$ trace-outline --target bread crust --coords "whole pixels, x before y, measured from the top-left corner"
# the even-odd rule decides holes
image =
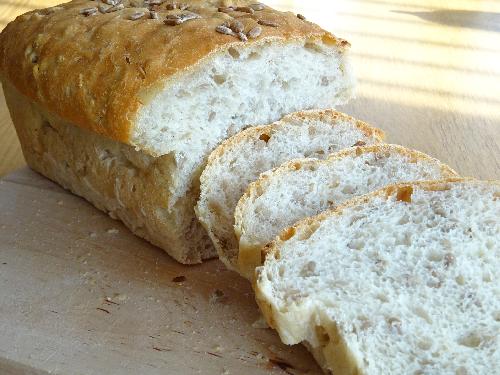
[[[401,155],[408,156],[412,161],[425,160],[433,162],[440,167],[441,173],[444,178],[451,178],[459,175],[449,166],[430,156],[417,150],[409,149],[400,145],[379,143],[371,145],[353,147],[339,151],[330,155],[327,159],[322,160],[310,159],[298,159],[289,161],[274,169],[269,173],[275,178],[294,170],[316,166],[319,164],[329,164],[341,159],[360,156],[367,153],[397,153]],[[267,174],[261,176],[258,180],[250,184],[245,192],[240,199],[235,210],[235,233],[239,242],[243,230],[242,225],[244,212],[243,211],[247,201],[255,199],[265,188],[265,183],[270,176]],[[248,248],[242,249],[241,244],[238,259],[238,272],[246,277],[251,277],[247,269],[251,265],[253,266],[257,258],[263,261],[264,257],[258,253],[259,249],[255,248]],[[286,233],[289,233],[290,227],[282,232],[281,237]]]
[[[228,5],[226,0],[186,0],[187,10],[202,16],[173,27],[162,23],[166,15],[183,11],[166,9],[168,1],[157,7],[158,19],[150,19],[148,6],[141,0],[123,0],[124,9],[108,13],[86,16],[80,13],[83,9],[97,7],[98,2],[87,0],[74,0],[55,7],[32,11],[18,17],[5,28],[0,35],[0,73],[3,80],[8,80],[23,94],[41,106],[69,122],[115,140],[131,144],[131,137],[137,112],[155,93],[195,70],[201,68],[206,60],[226,52],[232,47],[242,48],[260,46],[270,43],[279,45],[293,42],[320,41],[332,46],[341,53],[349,47],[349,43],[336,37],[313,23],[301,20],[291,13],[280,12],[268,7],[252,14],[237,11],[229,13],[218,12],[218,7]],[[217,33],[214,28],[233,17],[240,19],[243,23],[246,31],[257,24],[257,20],[262,19],[276,23],[278,27],[262,26],[262,33],[256,38],[243,42],[234,36]],[[235,0],[232,5],[247,6],[255,1]],[[135,12],[145,12],[144,16],[136,20],[129,19]]]

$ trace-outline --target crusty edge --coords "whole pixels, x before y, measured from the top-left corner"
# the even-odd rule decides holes
[[[373,137],[376,142],[383,142],[385,138],[385,133],[380,129],[372,126],[365,122],[356,119],[346,114],[330,109],[325,110],[309,110],[301,111],[290,114],[271,124],[254,126],[246,129],[225,140],[215,149],[211,153],[208,158],[207,163],[200,177],[200,186],[206,185],[207,181],[207,176],[210,172],[210,167],[215,164],[221,156],[230,151],[246,140],[254,137],[258,137],[261,133],[270,132],[275,128],[294,120],[316,119],[321,120],[336,127],[339,121],[354,122],[357,128],[361,130],[367,137]],[[204,220],[197,205],[195,208],[196,215],[203,226],[207,231],[222,262],[231,270],[237,271],[237,266],[230,261],[225,255],[228,251],[222,247],[219,240],[211,229],[209,223]]]
[[[351,157],[357,157],[364,154],[376,152],[389,152],[407,156],[412,160],[424,160],[431,161],[440,167],[443,178],[450,178],[458,176],[458,173],[450,167],[437,159],[417,150],[410,149],[400,145],[379,143],[372,145],[351,147],[331,154],[327,159],[321,160],[311,158],[293,159],[272,170],[261,175],[259,179],[249,184],[245,192],[240,199],[235,209],[235,221],[234,228],[236,237],[239,243],[243,230],[242,225],[243,211],[249,200],[261,194],[265,189],[268,181],[290,171],[298,170],[310,166],[325,165],[330,164],[341,159]],[[236,271],[244,277],[249,278],[253,277],[244,269],[240,263],[239,257]],[[256,247],[255,249],[247,249],[247,252],[252,250],[259,251]],[[260,261],[264,262],[262,256]]]

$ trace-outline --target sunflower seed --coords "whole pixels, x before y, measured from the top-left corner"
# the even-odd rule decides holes
[[[150,17],[150,19],[158,19],[159,17],[157,12],[155,11],[150,11],[149,15]]]
[[[266,26],[274,27],[278,27],[279,25],[276,23],[272,21],[260,19],[259,21],[258,19],[258,24]]]
[[[252,14],[256,11],[250,7],[246,6],[244,7],[236,7],[235,10],[241,12]]]
[[[301,19],[299,20],[304,20],[305,22],[306,18],[306,17],[301,14],[297,14],[297,18]]]
[[[113,7],[105,4],[99,4],[98,8],[99,12],[105,14],[103,13],[107,13],[110,8],[111,8]]]
[[[170,3],[166,5],[166,9],[169,10],[173,10],[177,8],[177,6],[175,2],[174,3]]]
[[[186,12],[188,13],[184,13],[176,15],[167,15],[166,19],[164,21],[165,24],[172,26],[178,25],[182,23],[193,19],[197,19],[201,18],[201,16],[195,13],[191,12]]]
[[[238,32],[237,35],[241,41],[245,42],[249,40],[248,39],[246,35],[242,32]]]
[[[235,10],[231,7],[219,7],[218,10],[218,12],[227,13],[235,12],[233,11]]]
[[[178,9],[183,10],[187,10],[189,7],[189,5],[185,4],[180,4],[179,6],[178,4]]]
[[[150,0],[145,4],[151,5],[149,6],[156,5],[161,5],[163,2],[163,0]]]
[[[264,9],[265,7],[265,5],[261,3],[255,3],[248,6],[253,9],[255,11],[260,11]]]
[[[87,17],[90,16],[95,15],[98,11],[99,10],[95,7],[89,7],[91,8],[87,8],[81,9],[79,13]]]
[[[120,3],[121,4],[118,4],[108,9],[107,9],[106,13],[109,13],[124,9],[124,4]]]
[[[143,17],[145,14],[145,12],[137,12],[133,13],[133,14],[129,16],[129,19],[134,21],[139,19]]]
[[[228,27],[224,25],[220,25],[216,27],[216,31],[219,33],[227,35],[234,35],[234,32]]]
[[[235,20],[231,22],[230,27],[233,32],[238,33],[242,32],[244,30],[244,26],[242,22],[238,20]]]
[[[121,0],[102,0],[102,2],[108,5],[114,6],[119,4],[120,2],[121,4]]]
[[[256,26],[250,30],[247,34],[247,37],[251,39],[257,38],[262,32],[262,28],[260,26]]]

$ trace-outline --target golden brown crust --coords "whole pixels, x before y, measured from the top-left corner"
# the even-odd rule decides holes
[[[236,11],[230,14],[218,12],[218,7],[230,5],[227,0],[185,0],[188,10],[199,14],[201,18],[188,21],[176,26],[167,26],[163,22],[167,14],[183,12],[179,10],[167,10],[168,1],[157,7],[159,19],[150,19],[148,7],[143,0],[123,0],[124,9],[109,13],[86,16],[80,13],[82,9],[96,7],[97,1],[75,0],[56,7],[33,11],[20,16],[6,27],[0,35],[0,70],[2,79],[10,81],[19,91],[47,109],[68,121],[113,139],[129,143],[136,113],[142,105],[142,100],[175,76],[188,73],[205,59],[232,46],[240,46],[246,44],[263,44],[270,41],[284,43],[296,40],[316,39],[332,45],[337,45],[340,51],[349,47],[348,43],[335,37],[314,24],[300,19],[291,13],[278,12],[268,7],[253,14]],[[259,36],[244,43],[234,36],[217,33],[214,29],[227,19],[234,17],[242,19],[246,31],[256,25],[258,19],[263,19],[277,23],[279,27],[262,26],[262,32]],[[256,1],[234,0],[231,5],[244,6]],[[145,15],[137,20],[130,20],[131,15],[144,10]]]

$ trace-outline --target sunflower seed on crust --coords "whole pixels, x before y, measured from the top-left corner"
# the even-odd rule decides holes
[[[106,13],[109,13],[121,10],[125,9],[124,8],[124,4],[120,3],[121,4],[118,4],[114,6],[107,9]]]
[[[179,6],[178,4],[178,9],[183,10],[185,10],[189,8],[189,5],[185,4],[180,4]]]
[[[169,10],[173,10],[177,8],[177,7],[176,3],[170,3],[166,5],[166,9]]]
[[[265,9],[265,5],[261,3],[253,3],[255,4],[250,4],[249,7],[253,9],[255,11],[260,11],[264,9]]]
[[[159,19],[158,13],[155,11],[150,11],[149,15],[150,17],[150,19]]]
[[[218,25],[215,30],[219,33],[227,35],[234,35],[234,32],[228,27],[224,25]]]
[[[247,37],[251,39],[254,39],[258,37],[262,32],[262,28],[259,26],[255,26],[247,33]]]
[[[242,7],[236,7],[235,10],[241,12],[252,14],[256,11],[250,7],[246,6]]]
[[[272,21],[260,19],[259,21],[258,19],[258,24],[265,26],[276,27],[280,26],[276,23]]]
[[[304,21],[306,20],[306,17],[301,14],[297,14],[296,16],[298,16],[296,17]]]
[[[242,32],[244,30],[244,26],[242,22],[238,20],[235,20],[231,22],[230,27],[233,32],[238,33]]]
[[[241,41],[245,42],[249,40],[248,39],[246,35],[247,34],[245,34],[242,32],[238,32],[237,35]]]
[[[133,13],[133,14],[129,16],[129,20],[133,20],[133,21],[137,20],[141,18],[145,15],[145,12],[137,12]]]
[[[105,4],[99,4],[98,7],[99,12],[105,14],[103,13],[107,13],[107,11],[111,8],[113,7]]]
[[[114,6],[122,2],[120,1],[122,0],[102,0],[102,2],[108,5]]]
[[[89,7],[91,8],[87,8],[81,9],[79,13],[87,17],[90,16],[94,15],[98,12],[98,8],[94,7]]]
[[[154,5],[161,5],[163,2],[163,0],[150,0],[146,3],[151,6]]]
[[[234,8],[230,7],[219,7],[217,12],[228,13],[234,12]]]

